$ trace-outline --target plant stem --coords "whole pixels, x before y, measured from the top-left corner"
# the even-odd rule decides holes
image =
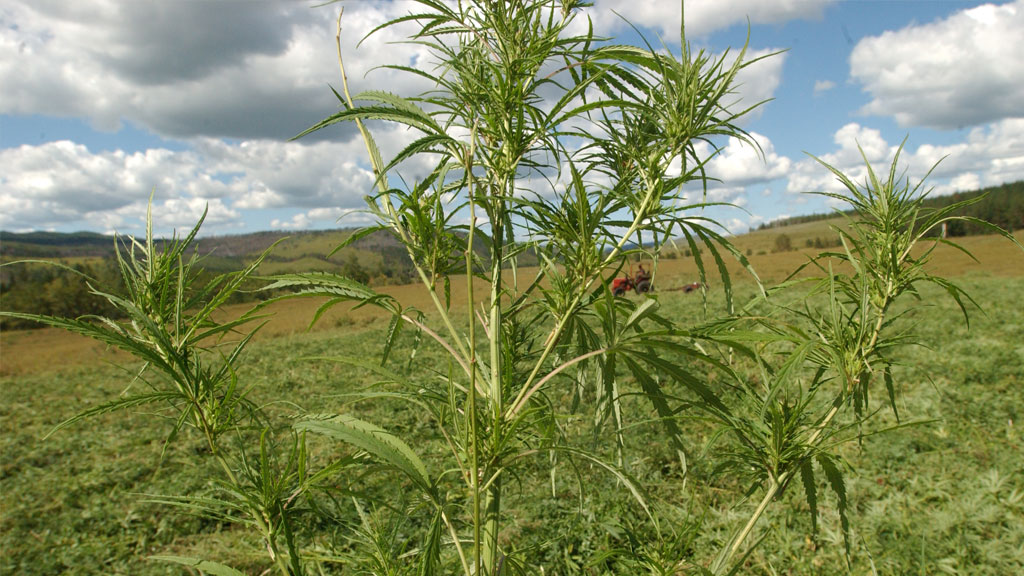
[[[490,576],[497,576],[495,572],[499,556],[499,549],[498,542],[499,538],[502,480],[499,476],[489,483],[486,489],[484,504],[483,533],[483,574]]]
[[[712,572],[717,574],[728,565],[728,563],[739,550],[746,539],[750,534],[757,522],[766,510],[768,505],[776,496],[781,488],[787,484],[792,477],[796,468],[792,468],[779,475],[777,479],[773,479],[763,499],[746,524],[733,540],[729,547],[718,557],[712,567]],[[877,344],[884,322],[887,309],[892,300],[890,293],[892,289],[892,280],[887,282],[887,291],[878,310],[878,314],[869,340],[861,349],[861,357],[865,363]],[[807,445],[813,449],[818,447],[820,438],[839,412],[842,403],[841,399],[837,399],[820,423],[815,428],[808,438]],[[840,394],[845,394],[850,381],[853,376],[849,374],[843,374],[844,380],[843,385],[844,389]]]
[[[471,458],[470,469],[470,478],[472,501],[474,568],[473,574],[480,574],[481,564],[481,501],[479,485],[481,472],[479,468],[479,441],[478,420],[476,403],[477,397],[477,388],[476,377],[478,372],[477,365],[474,308],[474,276],[472,272],[473,260],[473,249],[476,227],[476,203],[474,181],[472,177],[473,152],[473,143],[465,161],[465,171],[468,182],[468,189],[470,213],[467,247],[465,252],[467,288],[467,309],[469,340],[470,383],[468,393],[468,408],[465,413],[468,423]],[[475,143],[475,135],[471,142]]]
[[[266,540],[268,552],[274,563],[283,576],[294,576],[291,572],[284,558],[279,552],[277,548],[275,539],[266,520],[263,516],[260,510],[250,510],[250,515],[263,535]],[[225,459],[219,453],[215,452],[214,457],[220,465],[231,484],[241,491],[242,487],[240,486],[234,473]]]
[[[639,227],[645,215],[646,207],[653,201],[654,187],[648,182],[648,192],[630,226],[602,263],[598,267],[598,272],[586,281],[574,298],[547,338],[547,343],[520,391],[510,406],[510,411],[519,409],[536,391],[537,387],[531,387],[548,357],[553,350],[562,332],[584,296],[599,276],[601,271],[617,258],[628,240]]]
[[[726,567],[733,556],[738,552],[742,545],[753,529],[756,523],[766,510],[771,501],[775,498],[780,487],[784,485],[786,480],[788,480],[788,474],[781,475],[778,481],[772,481],[765,495],[756,509],[744,527],[733,539],[731,545],[727,548],[725,552],[718,557],[711,567],[711,572],[715,574],[720,574],[722,570]]]
[[[378,188],[385,203],[385,210],[395,225],[391,227],[398,233],[407,249],[410,244],[410,240],[406,232],[398,223],[399,219],[395,217],[396,211],[387,193],[387,187],[383,178],[382,167],[377,163],[372,144],[372,139],[364,124],[359,118],[355,121],[364,141],[377,180]],[[411,252],[408,253],[423,283],[427,287],[432,300],[452,338],[455,346],[461,356],[460,360],[464,360],[468,355],[451,321],[434,288],[433,284],[416,261]],[[338,62],[342,81],[343,93],[349,108],[355,108],[354,103],[351,97],[344,67],[340,39],[343,8],[338,12],[336,40]]]
[[[448,529],[451,536],[459,558],[466,576],[470,576],[474,573],[471,568],[466,557],[457,533],[452,523],[447,514],[442,509],[441,514],[442,520]]]

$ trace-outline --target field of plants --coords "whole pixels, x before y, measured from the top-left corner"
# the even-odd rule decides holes
[[[380,292],[353,275],[274,268],[271,248],[241,269],[213,276],[191,247],[204,222],[172,239],[154,238],[150,213],[145,237],[121,240],[115,262],[119,285],[88,284],[103,306],[92,316],[0,310],[5,321],[36,322],[92,341],[86,350],[46,332],[3,335],[0,569],[4,574],[360,574],[421,576],[767,574],[1013,574],[1024,568],[1020,378],[1024,371],[1023,246],[1017,237],[970,214],[980,196],[926,206],[927,183],[901,172],[902,145],[883,166],[867,165],[861,182],[819,161],[841,186],[821,194],[849,208],[827,236],[768,229],[734,244],[706,214],[707,199],[687,192],[706,183],[704,144],[736,139],[757,147],[740,120],[759,104],[735,104],[737,74],[760,58],[692,50],[680,28],[681,52],[611,43],[575,21],[579,1],[446,2],[419,0],[419,12],[379,24],[427,50],[435,68],[391,67],[427,79],[434,88],[415,97],[374,90],[350,94],[341,51],[342,11],[338,17],[339,109],[298,136],[355,125],[376,178],[365,205],[376,224],[347,237],[340,249],[383,231],[420,283]],[[654,273],[655,294],[616,293],[612,281],[643,263]],[[386,159],[372,135],[382,121],[407,129],[413,141]],[[994,236],[938,238],[953,225],[975,226]],[[236,303],[254,287],[269,297],[251,309]],[[310,266],[320,257],[291,254]]]
[[[896,424],[890,413],[842,452],[855,471],[847,477],[852,563],[847,567],[835,496],[821,498],[818,537],[813,535],[807,502],[790,494],[768,522],[769,534],[750,559],[751,573],[810,574],[1012,574],[1024,567],[1024,305],[1024,257],[1000,238],[978,237],[968,244],[980,258],[967,275],[951,249],[937,259],[983,306],[967,329],[954,302],[933,288],[921,296],[931,304],[904,321],[914,324],[924,346],[904,349],[894,378],[901,383],[899,409],[905,428],[874,434]],[[215,469],[197,464],[198,439],[190,436],[164,447],[169,424],[165,413],[130,409],[88,420],[44,438],[62,420],[123,393],[130,374],[108,362],[129,360],[77,335],[42,330],[3,334],[2,363],[23,362],[21,373],[0,379],[0,574],[182,574],[182,569],[149,559],[160,554],[212,558],[257,575],[266,564],[257,538],[242,528],[161,503],[170,496],[214,491]],[[281,314],[279,330],[251,346],[242,378],[254,382],[259,402],[295,401],[272,408],[283,417],[308,411],[346,412],[414,434],[421,453],[434,453],[439,440],[404,403],[352,404],[346,395],[375,381],[368,372],[308,358],[345,353],[372,358],[389,323],[383,314],[339,311],[308,333],[301,330],[316,307],[301,300]],[[503,537],[534,554],[548,574],[600,574],[606,552],[635,546],[634,533],[643,534],[643,514],[616,479],[593,466],[553,465],[539,457],[509,498],[516,519]],[[695,445],[690,467],[701,475],[681,483],[679,466],[657,427],[648,422],[628,430],[626,466],[659,504],[672,511],[675,531],[700,522],[703,535],[684,545],[700,558],[735,518],[727,506],[744,488],[721,480],[702,487],[712,461]],[[397,345],[394,366],[412,380],[430,380],[439,357],[424,347],[412,358],[412,334]],[[668,314],[696,322],[706,314],[700,295],[669,292],[656,296]],[[339,537],[360,543],[359,519],[351,516]],[[379,485],[381,500],[366,507],[391,507],[402,499]],[[684,419],[685,434],[705,441],[699,419]],[[33,347],[57,349],[54,356],[37,355],[22,342],[34,338]],[[721,296],[712,292],[708,314],[722,307]],[[585,434],[585,422],[567,420],[566,427]],[[754,285],[746,280],[737,291],[753,296]],[[798,266],[802,256],[792,253],[785,265]],[[339,490],[351,479],[332,479]]]

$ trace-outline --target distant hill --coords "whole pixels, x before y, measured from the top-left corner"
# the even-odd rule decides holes
[[[415,273],[404,248],[387,232],[379,231],[355,242],[328,259],[328,254],[356,230],[346,229],[289,232],[273,231],[234,235],[200,237],[195,247],[203,259],[203,265],[209,272],[222,272],[241,269],[274,243],[279,242],[260,268],[259,273],[264,275],[294,272],[322,271],[339,273],[373,285],[406,283],[414,279]],[[66,233],[42,232],[20,233],[0,232],[0,262],[27,259],[60,260],[72,265],[109,266],[114,253],[114,237],[88,232]],[[732,238],[735,246],[747,255],[812,247],[821,248],[835,245],[838,239],[829,225],[842,225],[842,215],[834,212],[789,218],[763,225],[747,234]],[[935,209],[981,195],[986,195],[983,200],[965,209],[960,214],[984,219],[1008,230],[1024,229],[1024,180],[981,190],[931,198],[926,201],[927,208]],[[946,233],[952,236],[988,233],[984,227],[957,222],[950,225]],[[10,288],[12,269],[0,269],[0,282],[5,290]],[[669,253],[668,257],[687,256],[685,243],[677,244],[680,253]],[[525,266],[536,260],[528,252],[523,258]]]
[[[356,274],[367,279],[378,273],[386,278],[395,274],[385,272],[384,266],[400,271],[406,267],[398,257],[405,255],[399,244],[386,232],[378,232],[360,240],[333,257],[327,259],[327,254],[353,233],[355,229],[333,229],[335,230],[290,232],[274,231],[235,235],[199,237],[195,243],[195,248],[203,260],[204,267],[212,271],[224,271],[241,269],[274,243],[281,242],[264,262],[267,269],[261,273],[275,273],[310,270],[355,272],[354,268],[363,268],[362,273]],[[66,233],[42,232],[18,233],[0,232],[0,261],[7,262],[24,259],[60,260],[73,264],[99,261],[113,258],[115,241],[113,236],[88,232]]]
[[[960,192],[949,195],[931,197],[925,200],[925,207],[931,209],[940,209],[955,203],[985,195],[981,201],[962,210],[958,214],[982,219],[1009,231],[1024,229],[1024,180],[974,191]],[[839,215],[835,212],[830,213],[805,215],[781,219],[760,225],[757,230],[784,228],[796,225],[832,219]],[[947,230],[947,235],[958,236],[985,234],[989,233],[988,228],[968,223],[953,223]]]
[[[50,232],[40,232],[18,233],[0,232],[0,256],[5,260],[25,258],[60,258],[97,257],[110,253],[113,249],[114,237],[91,232],[62,233]]]
[[[354,228],[319,231],[282,232],[276,231],[236,235],[200,237],[195,244],[206,276],[243,268],[269,247],[278,243],[257,272],[261,275],[316,271],[337,273],[374,286],[411,283],[416,275],[404,248],[387,231],[379,231],[360,239],[328,258],[328,254],[354,233]],[[111,313],[102,301],[91,294],[81,278],[64,268],[37,264],[0,267],[0,305],[3,309],[67,316]],[[114,258],[115,237],[88,232],[68,233],[37,232],[29,233],[0,232],[0,263],[34,259],[59,261],[96,280],[99,286],[111,287],[120,284]],[[731,239],[735,247],[747,256],[757,256],[838,245],[838,237],[832,227],[845,225],[843,215],[834,213],[802,216],[775,222]],[[1009,230],[1024,230],[1024,185],[1023,181],[977,191],[928,199],[927,206],[933,210],[983,193],[988,196],[960,213],[989,221]],[[952,223],[946,234],[957,236],[987,233],[987,229],[972,224]],[[684,242],[676,242],[677,249],[664,253],[667,260],[686,259],[692,255]],[[9,320],[1,323],[3,329],[29,327],[30,323]],[[266,293],[243,291],[236,296],[242,300],[265,297]],[[521,264],[528,266],[536,262],[536,256],[528,252],[522,255]]]

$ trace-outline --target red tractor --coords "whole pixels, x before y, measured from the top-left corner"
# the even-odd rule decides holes
[[[617,278],[613,280],[612,287],[612,291],[615,296],[623,296],[627,290],[633,289],[640,294],[648,293],[652,288],[651,279],[651,274],[640,265],[638,273],[634,276],[627,275],[625,278]]]

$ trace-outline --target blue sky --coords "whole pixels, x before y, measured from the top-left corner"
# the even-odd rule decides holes
[[[333,37],[337,6],[314,8],[315,1],[193,2],[0,0],[0,191],[0,229],[139,233],[150,192],[155,191],[156,226],[162,234],[188,227],[208,205],[207,234],[232,234],[274,229],[314,229],[365,224],[360,199],[372,186],[361,143],[349,127],[297,143],[286,140],[337,108],[326,85],[338,83]],[[803,191],[836,189],[834,179],[805,155],[811,152],[858,178],[864,176],[857,143],[874,163],[885,165],[906,136],[905,168],[913,181],[946,156],[929,181],[937,195],[1024,179],[1024,0],[989,3],[964,1],[694,0],[685,3],[690,45],[717,53],[742,46],[750,23],[750,54],[786,51],[747,69],[740,91],[746,101],[773,99],[743,123],[764,149],[764,157],[733,141],[711,162],[713,200],[735,203],[743,209],[717,210],[712,214],[734,233],[785,216],[828,211],[830,206]],[[380,35],[356,49],[355,43],[371,26],[410,10],[406,2],[347,1],[343,44],[354,91],[381,87],[408,95],[425,88],[415,80],[385,71],[368,72],[378,63],[427,59],[417,49],[392,43],[398,36]],[[678,49],[679,0],[598,0],[589,11],[598,33],[635,39],[613,10],[628,18],[652,38],[663,37],[670,48]],[[380,126],[377,137],[385,151],[397,151],[409,134]]]

